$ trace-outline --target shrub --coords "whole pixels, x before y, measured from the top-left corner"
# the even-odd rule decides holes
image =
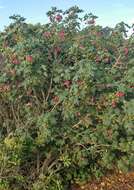
[[[109,171],[116,169],[127,171],[133,167],[134,161],[134,89],[134,42],[133,33],[130,37],[126,38],[126,30],[131,27],[122,22],[117,24],[115,28],[104,28],[96,24],[97,16],[90,13],[82,17],[79,16],[83,11],[76,6],[65,11],[59,10],[54,7],[47,14],[50,19],[49,23],[43,25],[39,24],[34,25],[26,23],[24,18],[18,15],[14,15],[10,18],[14,21],[0,33],[0,142],[0,189],[3,190],[48,190],[57,190],[68,189],[71,183],[80,183],[87,180],[91,177],[99,177]],[[84,28],[81,23],[85,23]]]

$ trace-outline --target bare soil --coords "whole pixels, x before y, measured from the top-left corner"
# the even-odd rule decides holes
[[[134,172],[131,172],[126,174],[119,172],[121,173],[117,173],[110,175],[106,176],[102,178],[98,181],[95,180],[88,183],[80,187],[81,186],[75,185],[74,186],[73,185],[72,190],[134,190]]]

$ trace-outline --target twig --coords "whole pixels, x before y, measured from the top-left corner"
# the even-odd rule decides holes
[[[80,121],[72,126],[72,128],[78,127],[82,122],[82,120],[80,120]]]
[[[53,81],[51,77],[50,85],[48,91],[48,93],[46,97],[46,103],[50,95],[52,86],[52,81]]]
[[[49,110],[49,112],[53,111],[57,106],[57,104],[58,106],[61,101],[58,102],[54,105],[52,109]]]
[[[42,167],[41,168],[41,173],[43,173],[44,169],[47,169],[48,167],[48,166],[52,160],[52,154],[53,153],[49,152],[46,158],[43,163]]]

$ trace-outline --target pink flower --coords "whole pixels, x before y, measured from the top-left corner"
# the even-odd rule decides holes
[[[70,80],[65,80],[64,83],[63,83],[66,88],[70,88],[71,82]]]
[[[61,48],[59,47],[55,47],[54,52],[56,53],[54,54],[59,54],[61,52]]]
[[[117,105],[117,103],[114,99],[112,102],[112,106],[114,109]]]
[[[56,21],[59,22],[61,21],[63,17],[59,14],[55,16]]]
[[[16,65],[20,64],[20,62],[17,58],[13,58],[12,63]]]
[[[122,92],[118,92],[114,95],[117,97],[123,97],[125,94]]]
[[[81,85],[85,82],[82,80],[78,80],[76,81],[78,85]]]
[[[49,32],[44,32],[43,35],[44,37],[49,38],[51,37],[51,33]]]
[[[62,41],[63,40],[65,39],[65,34],[64,30],[61,30],[58,34],[58,35]]]
[[[32,55],[27,55],[26,57],[26,61],[32,63],[33,61],[33,59]]]
[[[129,52],[129,49],[128,48],[124,48],[124,52],[125,56],[127,56]]]
[[[58,103],[59,101],[59,97],[58,96],[54,96],[52,100],[54,103]]]
[[[97,63],[101,62],[101,58],[97,56],[95,60]]]

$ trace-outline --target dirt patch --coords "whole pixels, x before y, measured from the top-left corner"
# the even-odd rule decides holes
[[[71,189],[74,190],[134,190],[134,172],[132,172],[125,174],[121,173],[117,173],[113,175],[109,175],[104,177],[98,181],[94,181],[87,183],[87,184],[80,187],[76,185]]]

